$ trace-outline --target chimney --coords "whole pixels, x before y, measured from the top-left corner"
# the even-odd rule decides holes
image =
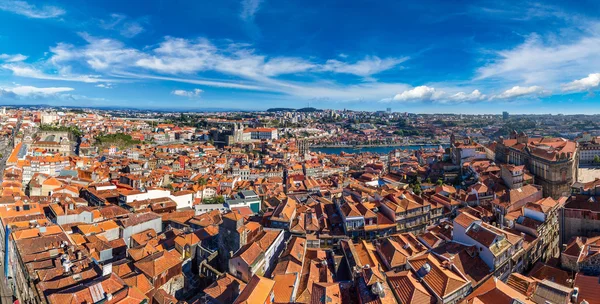
[[[65,274],[70,272],[70,269],[72,265],[71,264],[68,260],[67,262],[63,263],[64,272]]]
[[[450,260],[444,260],[442,263],[442,267],[443,267],[447,269],[452,270],[453,262]]]
[[[61,257],[61,262],[64,269],[64,273],[69,273],[70,271],[71,266],[72,268],[72,263],[70,262],[69,257],[67,254],[63,254]]]

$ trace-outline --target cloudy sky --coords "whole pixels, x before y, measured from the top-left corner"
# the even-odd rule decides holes
[[[258,110],[274,107],[303,107],[309,105],[321,108],[405,111],[423,113],[499,113],[505,110],[514,113],[600,113],[600,98],[596,93],[600,84],[600,1],[540,2],[510,1],[285,0],[228,0],[212,1],[196,0],[66,1],[0,0],[0,103],[109,106],[173,109],[224,108]]]

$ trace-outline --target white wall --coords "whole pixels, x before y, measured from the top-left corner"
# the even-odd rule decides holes
[[[187,207],[191,208],[193,204],[193,195],[191,192],[190,194],[182,195],[177,196],[169,195],[170,198],[177,203],[177,209],[185,208]]]

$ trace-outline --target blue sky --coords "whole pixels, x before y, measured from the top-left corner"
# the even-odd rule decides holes
[[[26,1],[0,0],[0,104],[32,104],[114,106],[173,109],[225,108],[259,110],[271,107],[303,107],[308,105],[323,108],[366,110],[382,110],[389,107],[396,111],[426,113],[499,113],[505,110],[514,113],[600,113],[598,90],[600,77],[600,1],[563,2],[485,1],[291,0],[148,1]]]

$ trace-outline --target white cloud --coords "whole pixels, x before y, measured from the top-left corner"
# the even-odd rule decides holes
[[[65,72],[69,70],[69,68],[60,70],[64,73],[51,74],[47,74],[33,66],[29,65],[21,64],[3,64],[0,68],[12,71],[12,73],[16,76],[38,79],[68,81],[79,82],[92,83],[101,82],[106,80],[96,76],[88,75],[75,75]]]
[[[102,84],[97,84],[96,87],[109,89],[113,88],[112,84],[110,83],[100,83]]]
[[[140,49],[132,48],[115,39],[94,37],[82,32],[86,44],[80,45],[60,43],[50,49],[51,53],[48,61],[25,64],[0,65],[2,68],[11,70],[16,76],[44,79],[105,83],[146,80],[160,80],[194,84],[198,85],[277,93],[286,96],[313,99],[343,101],[378,100],[395,95],[398,92],[409,89],[408,85],[401,83],[380,83],[374,80],[357,84],[341,84],[323,77],[323,72],[352,74],[366,78],[396,66],[408,58],[381,58],[367,55],[363,60],[345,62],[340,59],[319,62],[315,59],[305,59],[298,57],[267,56],[258,53],[251,45],[236,43],[217,45],[206,39],[189,39],[166,37],[160,44]],[[72,73],[71,67],[94,70],[98,75],[84,75]],[[278,79],[282,75],[291,75],[304,77],[305,81]],[[201,76],[205,72],[217,72],[215,78],[209,79]]]
[[[408,90],[406,90],[401,93],[396,94],[392,100],[399,101],[427,101],[431,100],[436,99],[440,96],[441,92],[435,90],[435,88],[426,86],[418,86]]]
[[[386,58],[382,59],[376,56],[368,56],[354,63],[343,62],[335,59],[328,60],[322,67],[322,71],[329,71],[339,73],[351,74],[364,77],[368,77],[393,68],[405,61],[408,60],[408,57],[396,58]]]
[[[24,1],[12,0],[0,0],[0,10],[8,11],[14,13],[32,18],[42,19],[55,18],[65,14],[66,12],[61,8],[55,6],[51,6],[47,5],[39,7],[28,3]]]
[[[117,65],[127,64],[140,56],[140,52],[138,50],[124,47],[124,44],[118,41],[111,39],[93,37],[85,34],[83,36],[89,44],[80,54],[93,69],[98,70],[108,69]]]
[[[182,73],[188,74],[211,70],[231,75],[254,79],[303,72],[315,67],[316,65],[303,59],[290,57],[277,57],[269,59],[265,56],[256,54],[252,49],[248,49],[243,46],[232,44],[224,48],[219,48],[206,39],[191,40],[179,38],[167,37],[158,47],[152,51],[152,55],[145,55],[134,64],[139,67],[159,72],[174,74]]]
[[[519,2],[511,3],[509,0],[485,3],[493,6],[483,7],[473,6],[470,10],[471,14],[477,17],[484,15],[485,18],[495,18],[504,21],[509,19],[522,22],[538,19],[546,20],[553,18],[559,19],[565,21],[571,21],[577,18],[577,16],[564,11],[560,7],[537,2]]]
[[[16,62],[20,62],[25,60],[29,57],[21,54],[12,54],[14,55],[6,54],[0,54],[0,60],[6,62],[11,62],[9,63]]]
[[[509,89],[498,95],[496,95],[492,97],[493,99],[497,98],[504,99],[511,99],[525,96],[535,94],[540,94],[544,93],[543,88],[539,86],[522,87],[518,86],[515,86],[510,89]]]
[[[492,78],[523,82],[536,85],[556,86],[560,83],[574,78],[583,73],[594,73],[600,69],[600,53],[595,50],[600,49],[600,33],[594,30],[599,24],[593,24],[581,37],[563,42],[555,42],[559,39],[549,39],[547,43],[539,35],[532,35],[522,44],[512,49],[496,52],[497,58],[489,64],[478,69],[477,74],[477,80]]]
[[[250,84],[246,84],[242,82],[234,82],[219,80],[197,79],[172,77],[158,76],[146,74],[124,72],[114,73],[114,76],[119,77],[133,79],[137,79],[160,80],[178,82],[182,83],[186,83],[209,86],[213,87],[228,88],[247,90],[258,91],[269,91],[268,87],[264,87]]]
[[[127,38],[132,38],[145,31],[144,27],[137,21],[126,21],[130,18],[122,14],[114,13],[110,15],[110,18],[99,21],[99,26],[104,29],[109,30],[114,30],[119,32],[123,36]]]
[[[3,67],[1,68],[6,69],[12,71],[14,75],[19,76],[33,78],[43,79],[43,73],[40,71],[30,67],[24,65],[6,64],[1,66]]]
[[[469,102],[485,100],[487,97],[486,95],[481,93],[480,91],[476,89],[470,93],[460,92],[454,94],[449,96],[448,99],[458,102]]]
[[[188,91],[184,90],[175,90],[171,92],[171,94],[190,98],[199,97],[203,91],[203,90],[196,88],[196,89]]]
[[[249,20],[253,20],[255,15],[258,11],[263,0],[242,0],[241,4],[242,8],[242,10],[240,16],[242,19],[247,21]]]
[[[124,25],[120,32],[124,37],[131,38],[136,36],[141,33],[145,30],[138,22],[129,22]]]
[[[108,29],[113,29],[123,21],[127,19],[127,17],[126,16],[121,14],[114,13],[110,15],[110,18],[102,20],[99,21],[100,24],[99,24],[101,28]]]
[[[77,48],[71,44],[59,43],[57,46],[50,49],[53,54],[49,62],[58,65],[71,61],[82,60],[95,70],[105,70],[109,68],[124,67],[136,61],[142,54],[137,50],[132,48],[128,48],[121,42],[113,39],[105,38],[97,38],[82,32],[81,36],[85,39],[88,44],[81,48]]]
[[[44,95],[53,95],[59,93],[72,91],[75,89],[68,87],[47,87],[43,88],[31,86],[18,86],[11,88],[5,88],[4,90],[15,94],[21,96]]]
[[[380,101],[384,102],[397,101],[430,101],[440,103],[454,103],[475,102],[487,100],[488,96],[476,89],[469,93],[461,91],[456,92],[457,88],[445,88],[443,91],[429,86],[417,86],[397,94],[392,98],[385,98]],[[450,93],[445,90],[451,91]]]
[[[170,74],[199,72],[211,68],[215,64],[213,61],[216,56],[217,49],[207,39],[201,39],[193,41],[180,38],[167,37],[164,41],[159,44],[158,48],[155,48],[152,55],[141,56],[135,61],[135,65],[147,69]]]
[[[290,96],[288,98],[297,98],[342,101],[379,100],[393,95],[400,91],[408,89],[408,85],[400,83],[383,83],[369,82],[351,85],[342,85],[328,81],[321,81],[312,83],[296,82],[280,82],[276,81],[251,84],[242,81],[234,82],[222,80],[184,78],[159,76],[146,74],[126,73],[120,73],[116,76],[133,79],[161,80],[215,87],[267,92],[279,93]]]
[[[208,40],[203,38],[193,40],[173,37],[166,37],[157,47],[144,49],[143,51],[127,47],[120,41],[113,39],[93,37],[84,33],[80,35],[86,40],[87,44],[79,47],[70,44],[60,43],[51,49],[52,55],[49,62],[58,67],[71,62],[84,63],[96,71],[113,73],[126,72],[137,74],[142,69],[164,74],[181,75],[188,77],[193,74],[209,71],[213,71],[271,85],[286,85],[282,82],[272,79],[280,75],[306,73],[318,73],[327,72],[353,74],[358,76],[367,77],[395,67],[408,58],[383,58],[367,56],[362,60],[352,63],[335,60],[329,60],[322,64],[296,57],[268,57],[257,53],[249,45],[232,43],[221,46],[215,45]]]
[[[600,73],[593,73],[584,78],[572,81],[572,82],[562,85],[562,91],[570,91],[579,92],[592,90],[597,89],[600,85]]]
[[[158,48],[151,51],[151,55],[145,54],[135,62],[136,66],[155,71],[172,74],[185,73],[195,73],[210,70],[246,78],[267,80],[265,78],[288,74],[295,74],[305,72],[329,72],[351,74],[364,77],[370,76],[392,68],[409,58],[392,58],[366,57],[362,60],[353,63],[343,62],[335,59],[329,60],[324,64],[320,64],[295,57],[278,57],[268,58],[264,55],[256,54],[254,50],[244,45],[231,44],[224,48],[219,48],[206,39],[191,40],[180,38],[167,37],[164,41],[160,43]]]
[[[262,74],[266,76],[274,76],[288,74],[293,74],[306,71],[311,69],[315,67],[316,65],[302,59],[285,57],[280,57],[271,59],[264,63],[262,67]]]

